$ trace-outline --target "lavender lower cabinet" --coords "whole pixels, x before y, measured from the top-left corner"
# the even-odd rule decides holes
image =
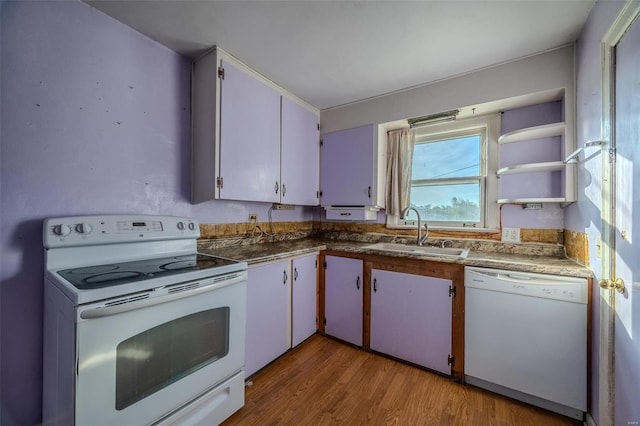
[[[287,351],[291,346],[291,313],[290,260],[285,260],[280,262],[250,267],[248,272],[247,293],[247,308],[245,358],[245,376],[248,377]]]
[[[452,300],[449,294],[449,288],[453,281],[444,279],[373,269],[371,280],[370,346],[372,350],[387,354],[446,374],[451,374],[451,367],[448,363],[448,357],[451,353],[452,319]]]
[[[247,307],[245,353],[245,378],[250,376],[293,347],[299,344],[317,331],[317,263],[317,252],[308,255],[292,258],[273,263],[249,267],[247,287]]]
[[[330,256],[326,256],[325,285],[325,333],[358,346],[362,346],[363,326],[363,289],[362,285],[363,277],[363,260]]]
[[[317,272],[316,268],[317,254],[314,254],[292,259],[292,340],[291,344],[293,348],[317,332]]]

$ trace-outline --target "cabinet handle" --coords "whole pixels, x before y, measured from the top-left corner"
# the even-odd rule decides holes
[[[286,187],[284,183],[282,185],[282,196],[284,197],[286,194]]]
[[[373,283],[373,291],[376,292],[377,292],[377,280],[378,279],[374,278]]]
[[[283,283],[285,286],[288,280],[287,273],[285,269],[283,276]]]
[[[360,278],[358,275],[356,283],[357,290],[358,289],[359,291],[360,287]]]
[[[296,281],[298,277],[298,275],[297,268],[294,268],[294,281]]]
[[[371,198],[371,186],[369,186],[368,189],[368,198]]]
[[[277,181],[275,183],[275,193],[277,194],[279,189],[279,185]]]

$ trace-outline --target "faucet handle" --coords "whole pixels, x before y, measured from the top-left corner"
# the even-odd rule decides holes
[[[449,243],[453,244],[453,241],[448,239],[441,241],[441,248],[445,248],[447,243]]]

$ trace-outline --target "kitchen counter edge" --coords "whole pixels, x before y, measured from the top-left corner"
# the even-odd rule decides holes
[[[467,258],[454,258],[420,255],[396,252],[384,252],[364,248],[372,243],[315,239],[303,239],[299,240],[243,245],[215,248],[208,245],[206,241],[199,243],[199,252],[246,262],[251,266],[258,264],[266,263],[326,250],[333,252],[341,252],[354,254],[404,258],[408,258],[434,262],[462,264],[462,265],[502,269],[513,271],[528,272],[588,278],[593,278],[593,273],[589,268],[579,264],[571,259],[551,256],[514,254],[471,250]]]

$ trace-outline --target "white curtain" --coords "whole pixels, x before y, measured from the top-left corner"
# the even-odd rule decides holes
[[[388,145],[387,150],[388,158],[386,174],[386,211],[387,215],[400,216],[403,209],[409,206],[410,200],[410,194],[412,163],[415,137],[412,129],[401,129],[388,132]]]

